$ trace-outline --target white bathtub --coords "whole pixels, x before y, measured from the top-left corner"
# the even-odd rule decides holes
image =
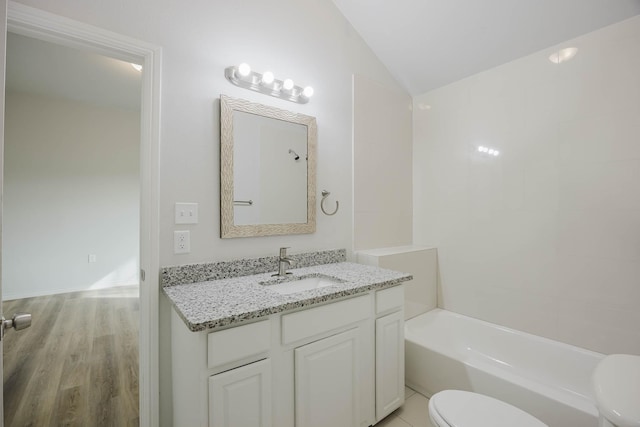
[[[436,309],[407,321],[405,327],[406,371],[406,384],[429,397],[440,390],[455,389],[472,391],[491,396],[516,406],[532,414],[551,427],[598,427],[598,415],[590,387],[591,375],[597,364],[604,356],[598,353],[475,319],[444,310]]]

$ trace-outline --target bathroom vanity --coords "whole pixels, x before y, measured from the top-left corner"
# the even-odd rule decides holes
[[[373,425],[404,403],[404,385],[403,282],[410,279],[411,275],[342,261],[296,269],[285,279],[272,278],[271,272],[189,284],[166,286],[164,291],[174,305],[171,324],[173,381],[174,426],[248,427],[324,427],[332,425],[359,427]],[[307,289],[299,290],[304,282]]]

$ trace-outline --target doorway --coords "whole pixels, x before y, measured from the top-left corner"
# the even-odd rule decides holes
[[[124,61],[8,32],[6,55],[2,275],[4,312],[29,311],[33,317],[33,325],[22,333],[6,335],[4,354],[4,420],[6,426],[55,424],[138,425],[138,340],[140,185],[139,181],[141,70]]]
[[[16,3],[9,3],[7,14],[7,27],[11,32],[91,52],[98,53],[129,62],[135,62],[143,65],[140,134],[140,246],[139,259],[140,267],[139,308],[139,383],[140,397],[139,402],[140,426],[158,426],[159,379],[158,374],[158,342],[159,252],[158,214],[159,196],[158,186],[159,164],[160,93],[161,48],[151,44]],[[5,313],[5,317],[11,317],[12,313]]]

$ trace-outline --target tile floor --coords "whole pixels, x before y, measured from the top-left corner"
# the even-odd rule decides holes
[[[376,427],[433,427],[429,419],[428,412],[428,399],[424,396],[405,386],[405,404],[376,425]]]

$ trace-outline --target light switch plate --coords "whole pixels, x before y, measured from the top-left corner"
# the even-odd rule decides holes
[[[175,203],[175,224],[198,224],[198,203]]]

